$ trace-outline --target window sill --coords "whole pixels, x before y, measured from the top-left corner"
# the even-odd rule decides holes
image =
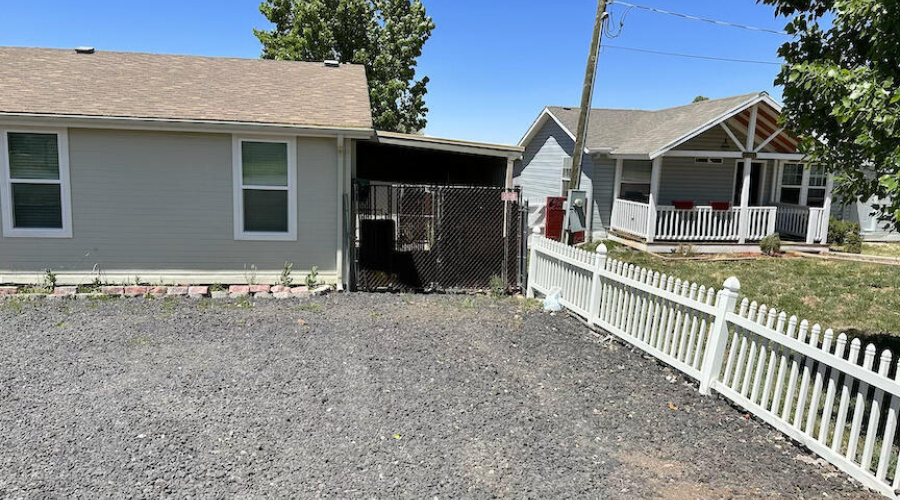
[[[2,236],[5,238],[71,238],[73,237],[71,230],[61,229],[4,229]]]
[[[234,239],[240,241],[297,241],[297,235],[294,233],[276,233],[254,232],[240,232],[234,234]]]

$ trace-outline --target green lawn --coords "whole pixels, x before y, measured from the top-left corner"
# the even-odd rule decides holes
[[[611,243],[610,257],[704,285],[719,289],[729,276],[735,276],[741,281],[741,293],[748,298],[808,320],[839,332],[879,337],[884,334],[900,337],[900,268],[894,266],[849,262],[824,261],[813,259],[781,257],[738,261],[711,262],[683,260],[679,261],[665,260]]]

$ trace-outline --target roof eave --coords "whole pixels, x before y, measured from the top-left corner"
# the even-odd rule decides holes
[[[201,132],[222,133],[239,132],[284,135],[327,136],[343,135],[348,138],[372,138],[375,132],[372,127],[285,124],[277,123],[190,119],[135,117],[120,117],[81,115],[4,112],[0,111],[0,119],[5,123],[11,123],[26,126],[61,126],[89,128],[109,128],[118,129]]]
[[[376,139],[383,144],[399,146],[476,155],[498,157],[514,160],[521,159],[524,151],[524,147],[457,140],[451,139],[386,132],[376,132]]]

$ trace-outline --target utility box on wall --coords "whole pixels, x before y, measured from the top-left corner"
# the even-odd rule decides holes
[[[556,241],[560,241],[562,236],[564,224],[566,219],[566,197],[548,197],[546,205],[545,230],[545,237]],[[583,230],[572,233],[573,243],[580,243],[584,241],[585,234]]]

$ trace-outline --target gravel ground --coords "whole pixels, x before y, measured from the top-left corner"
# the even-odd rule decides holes
[[[312,299],[302,304],[291,301],[227,302],[137,299],[0,304],[0,497],[391,497],[639,498],[878,497],[720,399],[699,396],[696,389],[664,367],[618,343],[603,340],[569,317],[528,310],[524,301],[453,296],[343,294]]]

